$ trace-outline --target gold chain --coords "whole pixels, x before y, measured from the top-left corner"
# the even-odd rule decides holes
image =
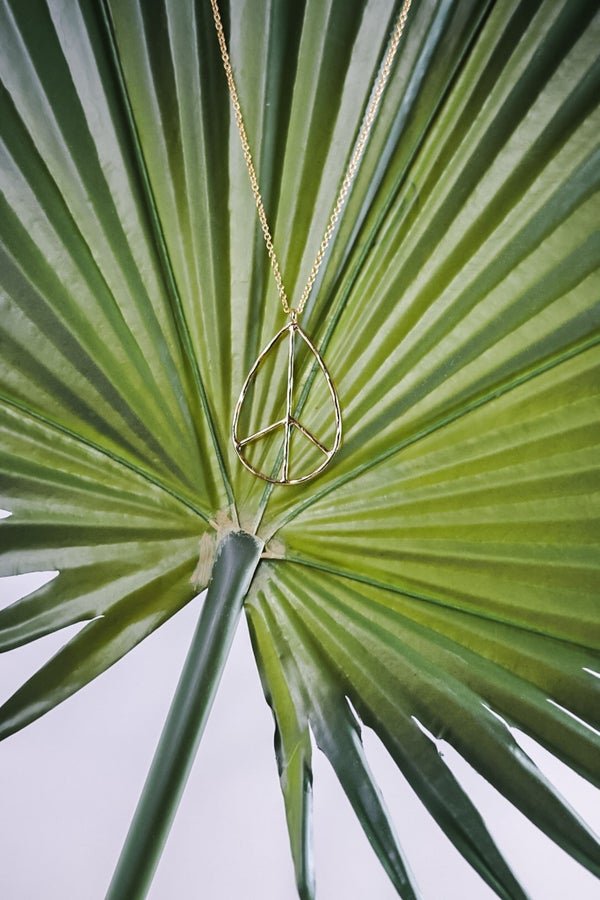
[[[285,289],[266,214],[251,153],[225,37],[217,0],[210,0],[221,55],[241,144],[259,219],[283,311],[295,321],[304,309],[332,238],[350,189],[355,178],[385,89],[405,26],[412,0],[404,0],[389,39],[387,49],[372,90],[368,106],[363,118],[355,145],[327,226],[297,307],[291,306]]]

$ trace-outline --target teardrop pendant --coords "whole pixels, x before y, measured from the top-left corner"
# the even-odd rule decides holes
[[[298,323],[296,316],[292,315],[290,322],[281,328],[261,352],[247,375],[235,408],[232,426],[232,437],[234,448],[243,465],[253,474],[262,479],[275,484],[290,485],[300,484],[319,475],[328,465],[340,446],[342,434],[342,421],[338,396],[322,357]],[[284,417],[242,438],[239,433],[239,419],[249,390],[256,378],[260,367],[287,332],[288,339],[286,400]],[[302,340],[317,363],[321,374],[327,387],[335,426],[335,435],[330,449],[293,415],[295,354],[295,343],[297,339]],[[251,463],[243,449],[281,429],[283,435],[282,444],[277,457],[277,465],[271,474],[265,473]],[[321,453],[323,459],[309,471],[303,474],[291,474],[290,442],[295,429]]]

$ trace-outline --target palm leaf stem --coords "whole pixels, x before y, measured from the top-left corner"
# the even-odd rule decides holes
[[[246,594],[259,561],[263,546],[260,540],[244,532],[231,532],[224,537],[217,550],[207,594],[162,734],[105,900],[142,900],[148,891],[179,802],[186,784],[231,646]]]

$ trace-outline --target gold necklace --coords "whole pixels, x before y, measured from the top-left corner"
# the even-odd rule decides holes
[[[260,224],[282,307],[289,320],[277,333],[260,353],[245,379],[235,408],[232,425],[232,439],[235,450],[243,465],[256,476],[272,483],[288,485],[300,484],[314,477],[324,470],[340,447],[342,435],[342,420],[339,400],[331,377],[320,354],[298,322],[308,300],[356,174],[378,111],[382,96],[389,78],[411,5],[411,0],[404,0],[390,36],[384,57],[375,80],[354,148],[319,248],[297,306],[290,305],[283,281],[260,191],[242,113],[217,0],[210,0],[221,55],[235,118]],[[287,335],[288,340],[286,410],[284,417],[244,437],[239,436],[240,415],[247,395],[261,366],[274,348]],[[293,415],[295,343],[299,339],[306,345],[319,367],[329,392],[335,424],[335,436],[329,448]],[[275,474],[268,474],[255,467],[247,457],[244,448],[279,429],[283,430],[283,452],[278,455]],[[322,453],[323,459],[307,473],[293,477],[290,472],[290,438],[295,428]]]

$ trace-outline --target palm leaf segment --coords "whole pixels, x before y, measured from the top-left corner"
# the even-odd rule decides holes
[[[502,898],[524,896],[472,804],[435,749],[441,736],[545,832],[591,869],[598,871],[598,846],[515,742],[502,720],[518,726],[591,781],[599,782],[597,728],[597,556],[594,551],[599,321],[597,258],[599,19],[589,1],[415,3],[399,61],[318,291],[304,317],[335,379],[344,412],[345,440],[333,466],[307,488],[267,489],[237,464],[228,433],[237,392],[253,360],[281,323],[230,113],[207,3],[83,2],[63,16],[57,4],[4,2],[0,9],[2,50],[1,239],[2,266],[1,503],[13,513],[2,525],[2,574],[59,569],[60,576],[0,614],[3,650],[75,622],[81,631],[0,710],[2,736],[26,725],[102,672],[182,606],[205,584],[215,535],[240,526],[268,543],[246,605],[257,661],[277,727],[277,752],[300,894],[313,895],[309,843],[311,732],[331,762],[368,835],[402,897],[416,892],[362,751],[358,718],[375,729],[406,778],[459,849]],[[259,9],[234,4],[229,14],[230,43],[249,131],[290,294],[311,263],[395,9],[385,0],[374,17],[359,0],[314,4],[264,2]],[[270,421],[277,420],[277,390],[257,385],[251,403]]]

